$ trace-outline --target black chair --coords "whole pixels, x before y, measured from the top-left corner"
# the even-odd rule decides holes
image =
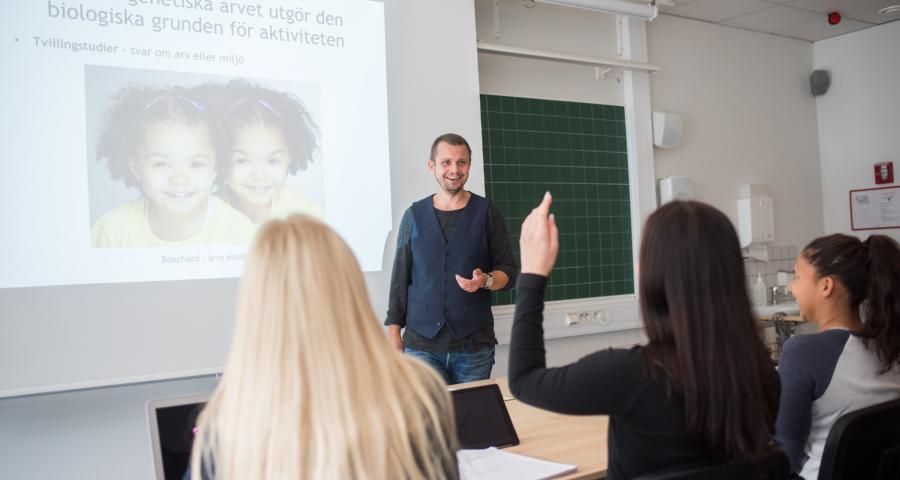
[[[708,464],[685,466],[644,475],[634,480],[679,480],[683,479],[712,480],[726,479],[731,480],[786,480],[790,478],[790,463],[785,453],[780,450],[777,450],[768,456],[756,462],[748,462],[717,464],[712,465]]]
[[[857,479],[881,480],[886,479],[895,480],[900,479],[900,398],[851,412],[840,417],[832,427],[826,440],[819,472],[819,480]]]

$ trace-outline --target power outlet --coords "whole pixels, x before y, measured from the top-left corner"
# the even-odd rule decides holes
[[[598,324],[602,326],[606,326],[611,323],[611,319],[609,314],[602,310],[597,310],[592,312],[592,319],[593,323]]]
[[[565,322],[566,326],[571,326],[579,324],[584,324],[590,322],[592,317],[592,313],[588,311],[580,311],[578,312],[567,312]]]

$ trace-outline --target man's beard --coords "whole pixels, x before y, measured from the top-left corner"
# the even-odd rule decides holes
[[[463,190],[464,186],[464,183],[461,178],[459,183],[460,183],[459,187],[455,188],[449,188],[450,182],[448,181],[436,178],[438,184],[441,189],[448,193],[452,194],[456,194]]]

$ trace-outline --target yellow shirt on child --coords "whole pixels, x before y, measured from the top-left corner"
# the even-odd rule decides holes
[[[147,217],[147,199],[144,197],[119,207],[104,214],[91,228],[91,246],[97,248],[160,246],[207,245],[251,243],[256,227],[242,214],[217,197],[210,195],[206,221],[199,232],[185,239],[176,241],[168,241],[160,238],[151,231]]]

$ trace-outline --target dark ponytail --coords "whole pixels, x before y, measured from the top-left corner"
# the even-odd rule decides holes
[[[888,370],[895,364],[900,365],[900,247],[892,238],[882,235],[873,235],[863,243],[867,252],[869,268],[867,296],[862,306],[863,334],[874,347],[884,370]]]
[[[900,247],[892,238],[882,235],[874,235],[862,243],[857,237],[839,234],[816,238],[804,249],[802,254],[816,270],[819,277],[832,276],[837,278],[848,291],[852,308],[859,313],[863,323],[862,333],[868,345],[873,346],[883,369],[887,371],[895,364],[900,365]]]

